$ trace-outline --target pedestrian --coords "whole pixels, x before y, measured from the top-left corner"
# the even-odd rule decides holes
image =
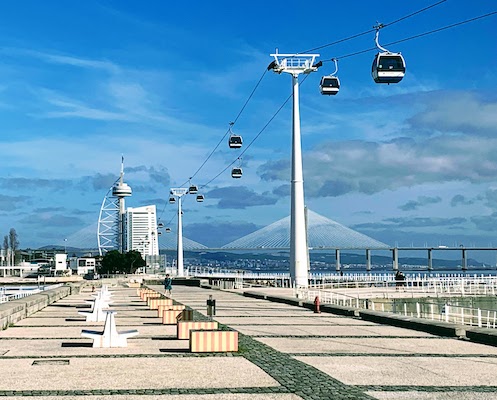
[[[169,274],[166,274],[166,276],[164,280],[164,284],[165,294],[167,297],[171,297],[172,285],[172,279],[171,279]]]

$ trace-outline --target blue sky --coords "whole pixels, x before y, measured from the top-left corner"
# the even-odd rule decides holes
[[[169,188],[186,183],[219,142],[264,73],[276,48],[282,53],[301,52],[369,30],[376,22],[389,23],[437,1],[397,2],[339,2],[332,5],[328,2],[247,2],[219,1],[190,3],[155,1],[21,1],[0,3],[0,226],[6,235],[11,227],[17,230],[22,247],[36,247],[51,244],[85,245],[96,242],[96,223],[103,198],[119,174],[121,155],[125,155],[125,180],[134,190],[127,206],[156,205],[162,221],[167,224],[173,218],[174,208],[167,204]],[[320,78],[335,69],[329,61],[302,83],[300,96],[306,203],[311,210],[392,245],[497,245],[497,96],[494,91],[497,84],[497,15],[448,30],[389,46],[387,44],[497,10],[495,2],[448,0],[430,10],[381,30],[380,42],[390,50],[403,52],[407,66],[406,76],[400,84],[386,86],[373,83],[369,70],[375,51],[345,57],[374,47],[374,32],[318,51],[323,59],[339,58],[340,93],[336,96],[321,96],[318,88]],[[188,198],[184,205],[185,236],[211,246],[219,246],[289,215],[291,107],[288,103],[242,157],[243,179],[233,180],[227,170],[201,190],[206,199],[203,204]],[[259,133],[291,93],[291,77],[267,72],[233,128],[248,143]],[[240,150],[229,150],[225,140],[191,182],[202,187],[239,156]]]

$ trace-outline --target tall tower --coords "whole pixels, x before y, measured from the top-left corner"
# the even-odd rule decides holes
[[[123,252],[127,251],[125,232],[125,203],[124,198],[132,195],[132,189],[123,181],[124,169],[124,156],[122,160],[120,177],[109,189],[103,200],[99,215],[97,235],[99,254],[104,255],[107,251],[116,250]]]
[[[124,171],[124,156],[122,159],[120,177],[119,181],[114,184],[112,191],[112,196],[117,198],[119,207],[118,222],[118,250],[122,253],[127,251],[126,239],[125,234],[125,226],[126,220],[125,216],[126,212],[125,205],[125,197],[130,197],[132,194],[132,190],[130,186],[123,181]]]

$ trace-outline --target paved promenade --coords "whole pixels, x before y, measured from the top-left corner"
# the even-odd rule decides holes
[[[128,340],[128,347],[107,349],[91,348],[91,340],[80,337],[82,329],[103,330],[103,323],[87,323],[77,311],[83,310],[91,296],[90,290],[69,296],[0,332],[0,397],[8,399],[23,397],[40,400],[91,400],[111,398],[117,400],[149,400],[165,396],[175,400],[231,400],[260,399],[264,400],[335,399],[451,399],[497,399],[497,348],[455,339],[323,313],[317,314],[303,308],[244,297],[237,293],[181,286],[173,286],[173,299],[196,310],[196,319],[205,319],[206,301],[211,294],[217,303],[216,321],[240,332],[239,352],[231,354],[192,354],[188,352],[188,341],[177,341],[175,327],[162,325],[156,311],[149,310],[136,294],[136,289],[111,286],[118,330],[137,329],[140,335]],[[269,289],[272,295],[278,295],[278,289]]]

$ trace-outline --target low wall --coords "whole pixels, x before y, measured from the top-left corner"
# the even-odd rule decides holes
[[[79,292],[79,285],[64,285],[64,286],[35,294],[19,299],[0,304],[0,329],[5,330],[11,325],[31,315],[53,303],[63,298],[68,296],[72,293]]]
[[[323,312],[339,315],[359,318],[363,320],[372,322],[425,332],[436,335],[450,337],[455,337],[474,342],[488,345],[497,346],[497,329],[483,328],[479,328],[439,321],[394,314],[390,312],[386,312],[367,310],[361,310],[356,308],[327,304],[321,304],[319,309]],[[303,301],[295,298],[291,298],[283,296],[275,296],[257,292],[246,291],[241,294],[247,297],[298,306],[306,308],[310,310],[314,310],[314,304],[310,301]]]

